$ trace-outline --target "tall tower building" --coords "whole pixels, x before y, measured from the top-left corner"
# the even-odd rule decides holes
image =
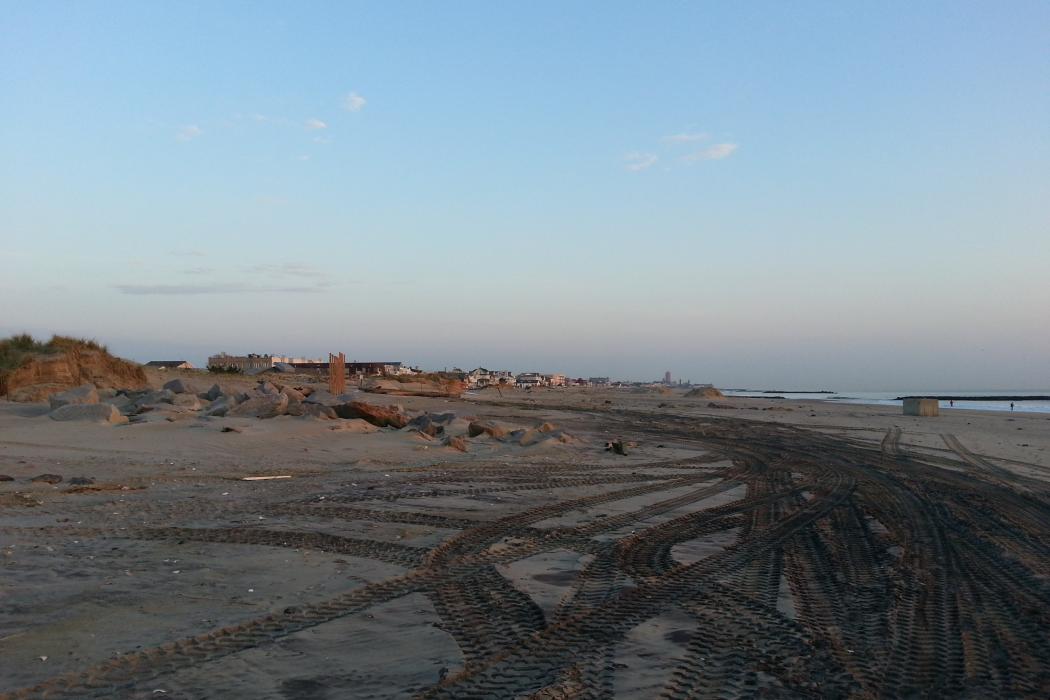
[[[668,385],[670,385],[672,382],[671,372],[669,370],[665,372],[664,379],[664,383]]]

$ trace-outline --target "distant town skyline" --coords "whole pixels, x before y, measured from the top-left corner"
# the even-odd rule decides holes
[[[221,350],[396,359],[430,368],[487,366],[644,380],[671,374],[717,385],[865,390],[1050,389],[1050,106],[1047,2],[1007,3],[641,4],[483,3],[314,4],[309,10],[276,3],[8,3],[0,33],[0,149],[5,154],[0,176],[0,332],[65,333],[95,337],[131,359],[203,359]]]

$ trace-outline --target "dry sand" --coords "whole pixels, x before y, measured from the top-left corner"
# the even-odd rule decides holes
[[[576,436],[575,442],[520,447],[485,437],[471,439],[466,454],[406,431],[362,431],[356,424],[299,418],[154,421],[115,427],[50,421],[43,406],[0,402],[0,473],[13,478],[0,484],[0,697],[310,698],[465,697],[570,697],[592,693],[634,698],[826,695],[1040,696],[1050,688],[1050,556],[1050,415],[946,411],[938,418],[905,417],[894,408],[762,399],[708,399],[569,389],[470,393],[461,399],[366,396],[367,400],[530,427],[551,421]],[[629,443],[627,457],[603,450],[614,437]],[[41,473],[62,476],[61,483],[32,482]],[[263,474],[290,479],[243,481]]]

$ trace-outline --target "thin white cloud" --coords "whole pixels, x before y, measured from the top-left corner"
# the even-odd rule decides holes
[[[738,144],[732,143],[719,143],[698,151],[683,157],[682,160],[686,162],[696,162],[710,160],[719,160],[724,159],[732,155],[738,148]]]
[[[670,143],[692,143],[702,141],[710,138],[710,134],[703,132],[685,132],[671,135],[664,138],[664,141]]]
[[[307,129],[312,130],[321,130],[326,129],[328,125],[323,121],[319,119],[315,118],[309,118],[305,124]]]
[[[190,141],[200,136],[204,131],[196,125],[186,125],[177,131],[176,138],[181,141]]]
[[[240,284],[180,285],[160,285],[115,285],[116,289],[127,295],[163,295],[167,296],[186,295],[231,294],[283,293],[288,294],[311,294],[323,292],[328,285],[322,284],[311,286],[263,286]]]
[[[656,154],[640,152],[634,152],[628,154],[624,157],[625,167],[628,171],[636,172],[643,171],[651,167],[657,162],[658,158]]]
[[[367,100],[356,92],[350,92],[343,100],[343,105],[346,110],[352,112],[358,112],[362,110],[367,103]]]
[[[244,268],[247,272],[255,274],[269,274],[298,276],[309,277],[319,277],[324,275],[320,270],[312,266],[299,263],[282,263],[278,264],[259,264],[248,266]]]

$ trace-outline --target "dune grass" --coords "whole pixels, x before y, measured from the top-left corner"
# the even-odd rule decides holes
[[[107,351],[107,347],[94,340],[54,335],[47,342],[38,341],[29,334],[23,333],[0,340],[0,373],[18,369],[29,356],[43,354],[55,354],[78,348],[102,351]]]

